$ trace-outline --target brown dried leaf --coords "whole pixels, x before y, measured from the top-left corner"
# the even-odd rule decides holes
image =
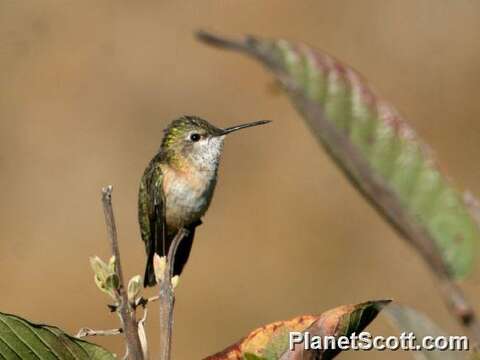
[[[334,336],[349,335],[354,332],[360,332],[377,316],[380,311],[391,300],[377,300],[354,305],[341,306],[325,312],[319,316],[311,315],[303,315],[290,320],[274,322],[252,331],[249,335],[222,351],[206,358],[205,360],[241,360],[245,358],[273,360],[278,359],[330,359],[338,354],[341,350],[323,351],[319,350],[311,351],[303,351],[303,346],[297,346],[294,351],[288,351],[289,332],[303,332],[307,331],[313,336],[323,336],[330,335]]]

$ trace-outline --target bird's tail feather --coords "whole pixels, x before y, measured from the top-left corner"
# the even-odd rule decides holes
[[[155,252],[151,252],[148,257],[147,260],[144,278],[144,287],[151,287],[156,285],[157,283],[156,281],[154,268],[153,261]]]

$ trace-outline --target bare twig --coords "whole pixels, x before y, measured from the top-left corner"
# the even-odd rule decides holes
[[[86,337],[89,336],[108,336],[119,335],[123,333],[122,329],[118,329],[100,330],[96,330],[89,328],[81,328],[75,336],[75,337],[80,338]]]
[[[127,294],[125,290],[125,284],[122,271],[120,257],[115,220],[113,212],[112,201],[112,186],[107,186],[102,189],[102,201],[108,235],[111,245],[112,252],[115,257],[115,270],[119,280],[118,292],[119,302],[118,314],[119,314],[127,343],[127,352],[129,359],[136,360],[144,360],[142,348],[138,334],[138,328],[134,312],[130,307]]]
[[[144,307],[142,308],[146,308],[146,307],[149,303],[154,302],[159,300],[159,295],[157,295],[147,298],[142,298],[144,297],[137,298],[133,306],[136,308],[140,306]]]
[[[164,271],[164,276],[159,285],[159,293],[158,298],[160,301],[160,309],[159,313],[160,317],[160,360],[170,360],[171,354],[171,342],[173,326],[173,312],[175,299],[174,295],[174,291],[171,280],[173,275],[174,263],[175,256],[179,245],[181,241],[187,234],[187,230],[182,228],[178,232],[172,242],[167,257],[167,265]]]

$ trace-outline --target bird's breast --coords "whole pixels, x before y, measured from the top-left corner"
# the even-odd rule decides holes
[[[208,208],[212,197],[216,182],[216,173],[201,171],[197,171],[181,172],[172,170],[166,172],[163,184],[166,204],[166,222],[169,229],[175,231],[183,226],[187,226],[192,223],[198,221],[204,214]]]

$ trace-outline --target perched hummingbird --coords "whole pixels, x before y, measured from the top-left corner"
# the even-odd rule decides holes
[[[188,235],[181,241],[174,260],[174,275],[180,275],[188,258],[192,245],[196,227],[201,224],[201,219],[209,207],[216,184],[218,168],[224,141],[226,135],[238,130],[254,126],[266,124],[271,121],[258,121],[222,129],[214,126],[205,120],[195,116],[183,116],[173,121],[164,131],[164,136],[159,150],[150,162],[145,170],[140,183],[138,202],[138,211],[141,235],[146,247],[147,259],[144,281],[144,286],[154,286],[156,282],[153,265],[154,254],[167,256],[170,245],[178,231],[182,228],[188,229]]]

